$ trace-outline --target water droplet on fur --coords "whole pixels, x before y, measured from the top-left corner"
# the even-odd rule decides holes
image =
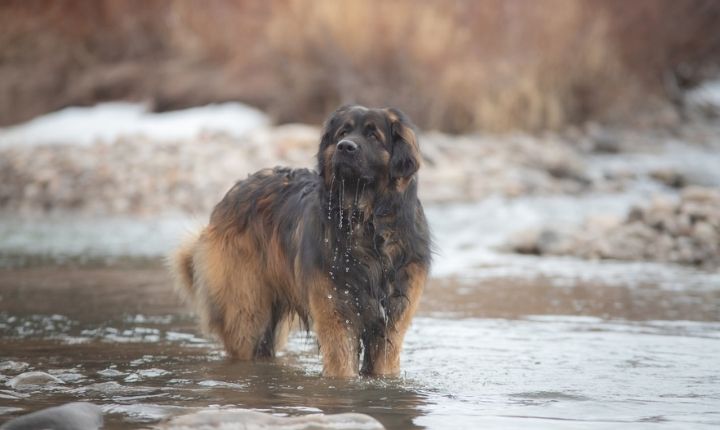
[[[332,199],[330,196],[328,199],[328,220],[331,220],[332,204]],[[332,195],[332,191],[334,182],[335,180],[335,176],[333,175],[330,186],[330,195]]]
[[[345,321],[346,324],[349,324],[350,322],[347,318]]]
[[[346,295],[349,294],[349,290],[345,289],[347,290],[344,290],[344,292]]]
[[[328,299],[332,299],[332,295],[328,295],[327,297]]]
[[[329,243],[329,239],[327,238],[325,238],[324,241],[325,243]]]
[[[346,274],[347,273],[349,272],[349,268],[347,266],[345,269]]]
[[[343,226],[343,211],[344,189],[344,178],[342,181],[342,186],[339,195],[339,200],[338,204],[339,210],[339,229],[342,230]]]

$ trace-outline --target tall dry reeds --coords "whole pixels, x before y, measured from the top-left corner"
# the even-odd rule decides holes
[[[150,100],[161,110],[221,100],[246,100],[272,113],[280,121],[318,121],[336,105],[347,102],[396,106],[408,112],[422,127],[452,131],[556,128],[590,119],[626,118],[628,113],[653,103],[677,102],[680,89],[693,84],[720,63],[720,2],[709,0],[541,0],[452,0],[363,0],[210,0],[201,2],[95,0],[9,1],[0,6],[0,123],[6,123],[64,105],[122,97]]]

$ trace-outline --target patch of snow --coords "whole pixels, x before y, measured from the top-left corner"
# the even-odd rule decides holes
[[[720,109],[720,79],[716,80],[710,80],[691,90],[686,93],[686,98],[689,103],[693,105],[709,105]]]
[[[714,147],[695,145],[690,145],[680,140],[670,140],[654,144],[652,148],[644,151],[626,152],[619,156],[615,154],[604,154],[591,156],[588,164],[588,175],[596,179],[608,174],[617,175],[633,175],[637,177],[633,187],[635,192],[655,193],[661,190],[658,183],[648,178],[653,171],[666,170],[680,173],[690,184],[713,187],[720,187],[720,170],[716,167],[720,165],[720,152]]]
[[[112,142],[121,137],[141,136],[158,141],[164,141],[195,137],[202,132],[222,132],[235,136],[243,135],[255,129],[267,126],[270,122],[267,116],[258,110],[239,103],[224,103],[160,113],[149,112],[146,105],[136,103],[114,102],[101,104],[91,107],[71,107],[35,118],[27,122],[18,125],[0,129],[0,148],[27,145],[65,144],[88,145],[98,142]]]

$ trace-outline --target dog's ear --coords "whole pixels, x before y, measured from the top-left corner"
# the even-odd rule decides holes
[[[406,183],[418,170],[420,166],[421,160],[418,143],[414,126],[402,112],[396,109],[390,108],[387,113],[390,123],[392,135],[392,146],[390,162],[390,177],[394,180]]]

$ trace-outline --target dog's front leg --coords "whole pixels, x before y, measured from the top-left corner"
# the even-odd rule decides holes
[[[356,333],[346,322],[345,318],[339,313],[335,305],[336,298],[333,294],[332,284],[326,279],[321,279],[313,283],[310,289],[310,309],[313,329],[317,336],[323,361],[323,375],[329,377],[354,377],[358,375],[359,369],[359,341]]]
[[[390,323],[387,327],[384,338],[376,338],[371,344],[367,346],[370,350],[367,355],[370,360],[365,371],[368,375],[381,376],[397,376],[400,371],[400,355],[405,335],[418,306],[427,277],[427,269],[421,264],[410,264],[400,270],[396,281],[395,290],[402,293],[393,295],[388,298],[387,311],[389,315]]]

